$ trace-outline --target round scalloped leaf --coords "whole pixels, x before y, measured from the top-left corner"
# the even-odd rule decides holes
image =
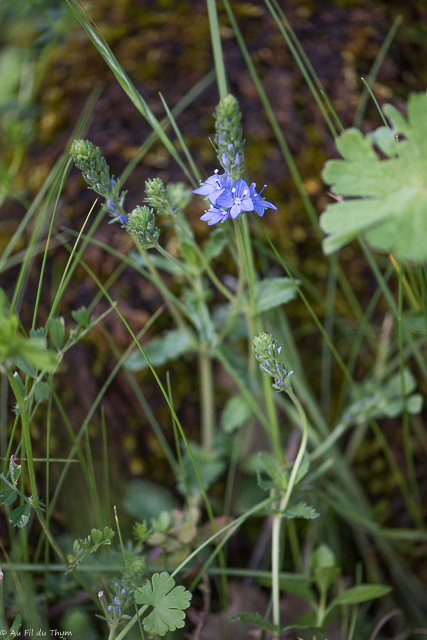
[[[427,94],[415,94],[410,96],[408,103],[408,121],[388,104],[383,109],[392,124],[392,129],[380,128],[364,137],[358,129],[348,129],[337,140],[337,148],[344,159],[327,161],[322,176],[336,195],[351,198],[330,204],[320,218],[320,225],[327,235],[323,243],[325,254],[333,253],[364,232],[371,247],[377,250],[391,252],[399,258],[422,263],[427,257]],[[375,149],[380,150],[386,159],[381,159]]]
[[[183,610],[189,608],[191,597],[191,593],[182,586],[175,587],[175,581],[166,572],[160,573],[155,573],[152,577],[152,583],[149,582],[135,592],[135,599],[138,604],[145,604],[153,607],[152,611],[143,621],[144,630],[149,633],[163,636],[169,631],[173,631],[184,626],[185,615]]]

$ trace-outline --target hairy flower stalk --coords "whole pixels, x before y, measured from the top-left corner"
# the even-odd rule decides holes
[[[287,508],[306,449],[308,436],[308,426],[306,416],[301,404],[292,391],[291,382],[293,374],[283,363],[280,357],[282,346],[277,343],[270,334],[262,333],[254,338],[252,347],[255,352],[256,358],[261,369],[265,375],[274,378],[273,388],[277,391],[285,391],[290,398],[297,410],[301,421],[302,438],[298,452],[294,462],[285,493],[281,498],[277,515],[274,516],[272,530],[272,584],[273,618],[274,624],[280,627],[280,593],[279,584],[281,527],[282,515]]]
[[[240,108],[235,97],[229,94],[221,100],[215,112],[215,123],[218,160],[226,172],[220,176],[217,169],[214,174],[201,183],[200,187],[192,192],[204,196],[210,205],[201,219],[211,225],[225,221],[230,217],[234,220],[244,212],[254,211],[262,218],[266,208],[277,209],[274,205],[264,199],[256,190],[256,185],[252,182],[250,187],[240,176],[243,170],[244,158],[244,141],[242,135]]]
[[[70,152],[77,167],[82,171],[82,175],[85,180],[94,191],[107,200],[103,206],[106,212],[115,219],[119,218],[122,224],[127,224],[128,218],[123,208],[124,199],[127,192],[120,192],[120,181],[110,177],[109,167],[104,157],[101,156],[100,149],[87,140],[74,140]]]

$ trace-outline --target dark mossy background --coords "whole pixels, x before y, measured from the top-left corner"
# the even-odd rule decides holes
[[[313,1],[281,0],[281,6],[299,38],[344,126],[351,126],[362,88],[361,75],[366,78],[390,27],[399,13],[404,19],[372,88],[380,104],[390,102],[402,110],[409,92],[427,89],[427,7],[425,1]],[[99,148],[118,177],[152,130],[136,110],[79,26],[72,22],[51,52],[49,65],[38,92],[36,126],[15,185],[31,200],[62,152],[93,87],[99,84],[101,91],[87,136]],[[158,119],[165,115],[158,94],[159,90],[172,108],[213,66],[206,6],[203,1],[98,0],[83,3],[129,76]],[[248,176],[259,185],[267,183],[267,199],[275,203],[278,211],[267,211],[262,223],[281,254],[324,294],[328,271],[317,234],[309,221],[272,132],[222,6],[218,8],[230,91],[239,99],[242,111]],[[333,140],[296,64],[263,1],[232,3],[252,58],[302,176],[307,191],[319,214],[330,200],[319,175],[324,161],[336,154]],[[172,476],[157,442],[123,375],[118,375],[102,401],[108,430],[111,486],[114,500],[119,500],[126,481],[137,476],[172,484]],[[97,329],[68,353],[55,384],[76,433],[116,362],[102,332]],[[360,476],[377,507],[379,521],[386,526],[408,526],[399,495],[369,433],[366,446],[360,450]],[[208,138],[213,136],[213,112],[219,99],[215,82],[178,117],[178,123],[203,175],[210,175],[216,166],[214,152]],[[109,291],[136,332],[163,302],[157,290],[127,268]],[[189,437],[198,440],[199,405],[194,360],[184,359],[169,367],[176,407]],[[161,145],[156,143],[127,180],[127,210],[142,202],[145,179],[159,176],[166,182],[186,179]],[[295,301],[287,310],[301,349],[301,356],[317,393],[320,389],[321,339],[303,304]],[[95,198],[74,167],[62,193],[56,220],[57,227],[79,230]],[[377,286],[355,243],[341,251],[341,261],[360,304],[365,308]],[[98,289],[80,266],[61,301],[60,313],[71,328],[71,310],[90,303]],[[43,325],[69,253],[60,246],[50,252],[38,325]],[[64,498],[53,516],[53,525],[83,536],[89,527],[79,502]],[[142,390],[172,443],[169,413],[150,373],[139,374]],[[92,244],[86,250],[83,258],[103,283],[120,262]],[[0,244],[4,247],[24,214],[24,207],[11,199],[2,207]],[[119,225],[108,225],[106,220],[99,228],[95,237],[125,254],[133,245]],[[29,44],[32,40],[31,25],[38,7],[34,6],[18,30],[9,15],[12,36],[3,28],[3,43]],[[22,322],[30,323],[41,261],[35,260],[22,308]],[[55,412],[50,455],[62,455],[69,440],[59,415]],[[200,200],[194,197],[187,214],[202,244],[211,231],[199,218],[202,212]],[[129,337],[118,317],[113,313],[104,322],[121,351],[129,344]],[[384,429],[400,462],[401,437],[397,421],[384,421]],[[101,457],[100,411],[91,420],[94,458]],[[370,100],[362,126],[365,132],[381,124],[381,117]],[[85,495],[83,482],[75,471],[64,490],[66,498],[75,495],[78,485]],[[43,416],[32,432],[41,456],[44,449]],[[17,270],[11,269],[0,282],[9,295],[13,291]],[[364,363],[356,373],[361,380],[376,356],[366,346]],[[227,397],[226,386],[218,369],[218,412]],[[155,325],[151,335],[173,326],[166,311]],[[334,336],[341,353],[347,357],[351,344],[340,332]],[[420,489],[426,495],[426,480],[421,461],[426,452],[419,452]],[[343,297],[338,297],[337,308],[344,317],[352,315]],[[333,368],[333,385],[338,395],[342,378],[339,368]],[[161,241],[174,251],[174,238],[165,230]],[[374,330],[380,332],[385,308],[374,317]],[[227,274],[231,266],[221,259],[216,266],[221,275]],[[97,306],[97,316],[108,307],[103,301]],[[322,308],[313,301],[316,312],[322,317]],[[384,266],[388,261],[386,256],[378,258]]]

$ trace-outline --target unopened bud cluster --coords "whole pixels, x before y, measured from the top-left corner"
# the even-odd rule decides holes
[[[155,226],[155,215],[152,209],[146,206],[140,206],[138,205],[132,212],[128,218],[128,221],[126,225],[126,230],[136,238],[140,244],[142,249],[146,249],[151,248],[157,245],[160,236],[160,232],[159,228]]]
[[[238,102],[236,98],[230,94],[220,101],[214,114],[216,135],[217,153],[219,161],[226,172],[232,177],[233,181],[237,180],[243,171],[244,159],[244,141],[242,136],[241,115]]]
[[[126,224],[127,218],[123,209],[123,203],[126,192],[120,192],[120,181],[110,177],[109,167],[104,157],[101,156],[100,149],[87,140],[74,140],[70,152],[77,167],[81,170],[84,179],[95,192],[106,199],[104,209],[113,217],[120,217],[122,224]]]
[[[255,352],[258,363],[264,374],[274,378],[274,382],[273,387],[278,391],[282,391],[290,389],[293,372],[288,369],[283,363],[280,357],[282,346],[275,341],[270,334],[262,333],[254,338],[252,348]]]
[[[174,216],[176,212],[184,210],[191,198],[191,191],[188,190],[183,183],[172,184],[165,187],[162,180],[158,178],[146,180],[145,186],[146,196],[144,201],[151,206],[155,208],[156,212],[160,215],[169,216]]]

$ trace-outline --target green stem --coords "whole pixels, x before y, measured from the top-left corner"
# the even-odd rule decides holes
[[[246,217],[240,217],[235,220],[236,235],[239,254],[239,272],[240,276],[244,274],[248,282],[249,296],[249,310],[246,312],[249,338],[259,334],[262,330],[261,320],[259,316],[256,312],[254,265],[248,225]],[[274,399],[273,391],[270,381],[266,376],[262,376],[263,388],[269,425],[269,435],[271,439],[273,449],[280,465],[284,459],[280,438],[280,431]],[[249,362],[250,372],[254,377],[256,374],[256,362],[250,353]]]
[[[214,402],[213,387],[212,360],[210,356],[205,353],[200,352],[198,357],[201,389],[201,443],[203,448],[208,451],[212,450],[213,446],[215,426],[214,425]]]
[[[300,417],[302,430],[302,437],[299,449],[291,473],[286,491],[280,502],[279,509],[280,513],[274,516],[272,530],[272,590],[273,612],[273,621],[276,626],[280,627],[280,594],[279,583],[280,561],[280,532],[283,513],[287,507],[294,487],[299,469],[306,449],[308,436],[308,425],[306,416],[301,404],[298,399],[294,394],[290,387],[286,392],[296,408]]]
[[[11,371],[7,372],[8,379],[16,399],[20,412],[22,427],[22,433],[25,446],[27,461],[30,484],[32,496],[32,503],[36,508],[39,503],[38,493],[37,491],[34,467],[32,449],[31,437],[28,413],[25,406],[25,402],[21,394],[17,383],[14,376]]]

